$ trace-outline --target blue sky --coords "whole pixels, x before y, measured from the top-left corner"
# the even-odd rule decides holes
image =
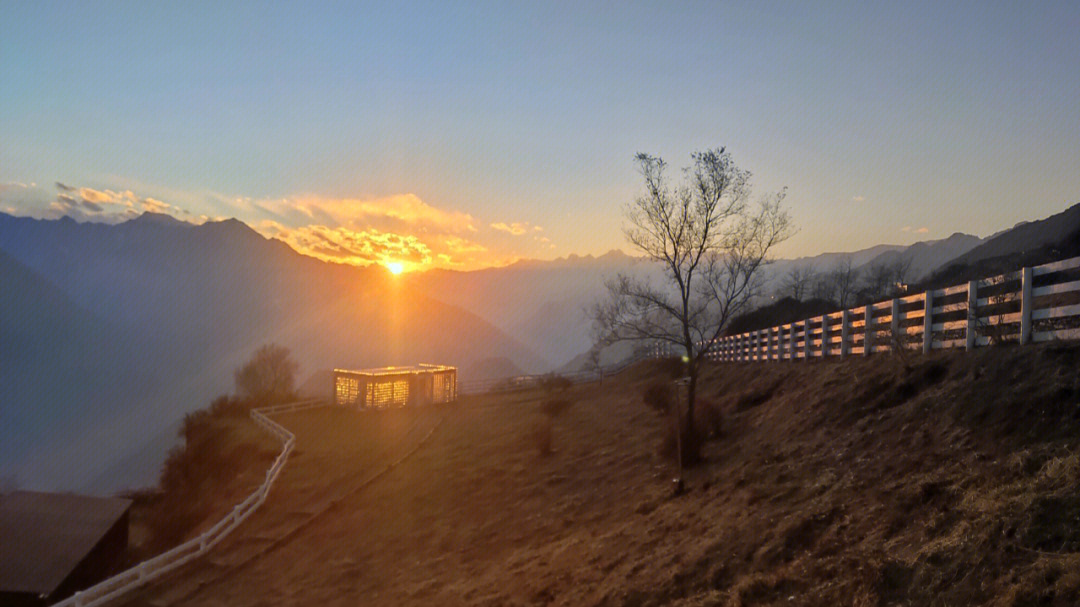
[[[235,216],[306,251],[356,262],[402,259],[413,266],[475,267],[525,257],[551,257],[623,247],[620,208],[640,190],[632,155],[645,150],[682,167],[695,149],[726,145],[763,194],[785,187],[800,232],[779,250],[785,257],[947,236],[956,230],[985,235],[1023,220],[1041,218],[1080,200],[1080,5],[1073,3],[624,3],[385,3],[0,3],[0,212],[110,220],[151,207],[189,219]]]

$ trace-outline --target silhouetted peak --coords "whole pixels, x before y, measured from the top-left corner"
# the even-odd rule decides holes
[[[223,220],[207,222],[197,227],[204,232],[234,237],[243,237],[258,236],[261,240],[262,236],[245,223],[235,218],[229,218]]]
[[[181,221],[170,215],[161,213],[147,211],[125,223],[135,225],[150,225],[176,227],[188,226],[192,225]]]

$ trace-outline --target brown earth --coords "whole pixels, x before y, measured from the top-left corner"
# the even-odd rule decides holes
[[[576,386],[569,393],[576,403],[553,422],[553,455],[539,456],[534,436],[542,420],[540,392],[470,397],[443,408],[365,414],[325,408],[278,418],[298,435],[298,449],[265,506],[209,557],[133,595],[128,604],[239,605],[895,605],[1077,605],[1080,597],[1080,346],[1055,344],[961,352],[806,363],[726,364],[709,368],[702,393],[724,409],[724,435],[705,446],[706,462],[686,474],[688,492],[672,496],[673,466],[656,454],[666,425],[640,398],[647,384],[663,377],[662,364],[644,364],[602,384]],[[385,469],[426,438],[412,455],[390,470]]]

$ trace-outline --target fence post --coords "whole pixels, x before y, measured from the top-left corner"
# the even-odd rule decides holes
[[[841,330],[841,335],[840,354],[842,358],[847,356],[849,352],[850,314],[848,309],[844,309],[842,313]]]
[[[923,350],[924,354],[931,352],[933,340],[933,333],[932,329],[933,323],[932,317],[933,303],[933,290],[926,290],[924,298],[924,316],[923,339]]]
[[[829,330],[829,318],[828,314],[823,314],[821,317],[821,343],[820,347],[821,351],[821,358],[825,359],[829,352],[828,334]]]
[[[775,327],[771,327],[767,329],[767,360],[771,361],[774,360],[775,348],[774,342],[775,334]]]
[[[803,323],[804,356],[804,361],[808,361],[812,358],[811,329],[811,319],[806,319]]]
[[[892,350],[894,351],[904,347],[900,333],[900,321],[899,317],[900,313],[900,301],[897,297],[892,300],[891,313],[891,326]]]
[[[871,331],[871,327],[873,311],[872,304],[868,303],[865,307],[864,314],[864,338],[863,342],[864,348],[863,356],[868,356],[871,354],[873,347],[873,332]]]
[[[1032,288],[1033,276],[1031,267],[1023,267],[1022,272],[1021,313],[1021,320],[1020,345],[1030,343],[1032,332],[1032,317],[1033,305]]]
[[[972,280],[968,282],[967,301],[967,320],[965,332],[966,343],[965,346],[968,351],[973,350],[976,344],[977,298],[977,280]]]

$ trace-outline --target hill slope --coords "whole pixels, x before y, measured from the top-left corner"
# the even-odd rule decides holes
[[[245,563],[233,569],[201,563],[133,597],[131,604],[173,600],[183,604],[352,603],[367,600],[399,605],[532,604],[587,605],[1071,605],[1080,600],[1080,534],[1074,520],[1080,509],[1080,385],[1075,374],[1080,345],[1051,345],[912,356],[909,367],[887,356],[818,363],[722,365],[710,370],[702,392],[725,409],[725,436],[706,447],[707,462],[687,473],[688,494],[671,496],[672,467],[654,452],[666,424],[639,401],[650,381],[664,379],[658,366],[637,368],[603,384],[573,387],[574,406],[554,424],[555,455],[539,458],[531,437],[540,415],[536,392],[468,398],[450,408],[394,412],[378,418],[329,408],[281,417],[297,433],[300,459],[291,463],[258,517],[220,547],[218,562]],[[418,452],[362,491],[353,491],[337,477],[364,478],[357,461],[375,473],[434,425],[438,429]],[[355,441],[360,426],[378,424],[416,425],[424,430],[406,441]],[[314,495],[335,505],[300,528],[295,522]]]

